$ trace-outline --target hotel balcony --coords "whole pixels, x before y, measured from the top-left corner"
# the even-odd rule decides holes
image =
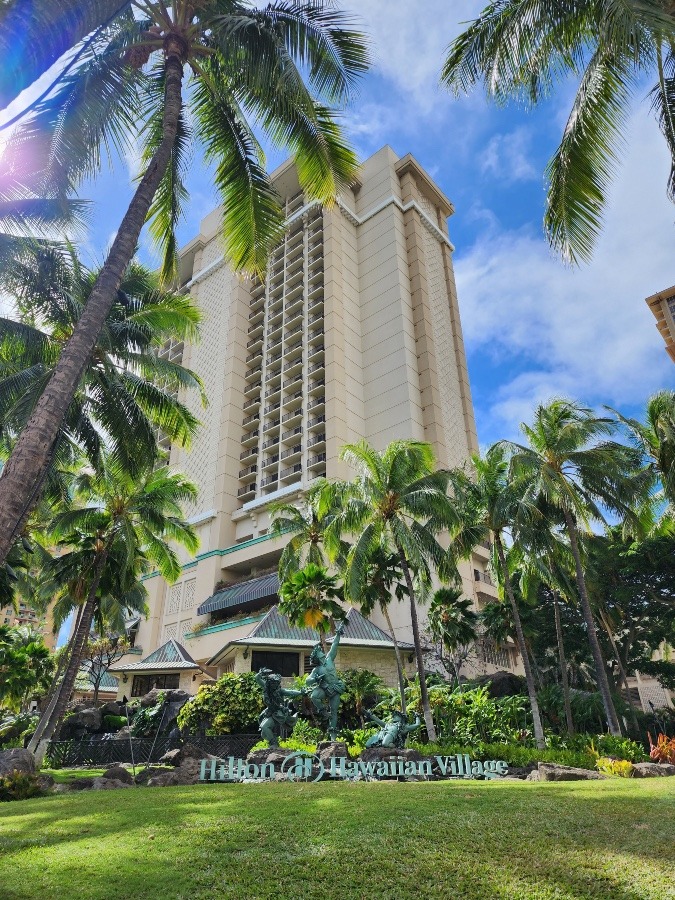
[[[318,428],[326,422],[325,414],[321,414],[313,418],[308,421],[307,426],[310,429]]]
[[[264,410],[265,415],[269,415],[277,410],[281,407],[281,401],[278,401],[265,407]]]
[[[248,395],[252,394],[260,389],[262,385],[262,381],[258,379],[258,381],[246,384],[244,390],[244,394],[248,396]]]
[[[250,459],[254,458],[257,454],[257,447],[254,445],[247,447],[240,453],[240,461],[244,461],[246,458]]]
[[[313,469],[317,468],[319,466],[325,466],[326,458],[326,453],[322,452],[312,457],[308,461],[308,468]]]
[[[281,471],[280,476],[281,480],[287,480],[294,477],[302,472],[302,463],[297,463],[293,465],[286,468]]]
[[[243,445],[251,446],[250,445],[257,442],[259,435],[259,429],[255,429],[255,430],[245,434],[243,434],[240,443]]]
[[[316,434],[309,438],[307,442],[307,448],[318,446],[325,443],[326,437],[325,432]]]
[[[241,486],[237,491],[237,498],[241,499],[247,496],[253,497],[255,493],[256,487],[255,481],[250,484]]]
[[[285,450],[281,454],[281,459],[286,460],[298,456],[302,453],[302,445],[303,444],[299,443]]]
[[[280,454],[277,453],[273,455],[264,459],[262,465],[263,471],[272,467],[272,466],[276,466],[280,458]]]
[[[275,484],[275,487],[278,483],[278,478],[276,474],[262,479],[260,483],[261,488],[265,488]]]
[[[278,429],[280,425],[280,420],[281,419],[277,418],[264,424],[263,429],[263,433],[271,432]]]
[[[260,395],[253,397],[246,400],[243,405],[243,410],[246,411],[256,408],[260,403]]]
[[[260,422],[260,414],[259,410],[254,413],[244,418],[242,424],[246,429],[248,425],[254,427],[254,423]]]
[[[302,407],[298,407],[283,414],[281,420],[284,425],[287,425],[291,423],[299,422],[303,416],[303,412]]]
[[[254,480],[258,470],[258,466],[254,464],[239,471],[238,479],[249,481],[252,479]]]
[[[287,442],[293,440],[297,436],[302,434],[303,430],[302,425],[299,425],[294,428],[283,432],[281,436],[282,441],[286,443]]]
[[[325,405],[325,399],[322,395],[311,400],[310,401],[307,406],[308,412],[314,409],[323,408]]]
[[[263,451],[268,449],[279,445],[280,439],[278,435],[277,435],[263,442],[262,447]]]

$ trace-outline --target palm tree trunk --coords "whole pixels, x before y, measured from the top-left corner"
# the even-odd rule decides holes
[[[393,641],[394,645],[399,685],[399,689],[401,698],[401,710],[404,715],[407,715],[406,706],[404,673],[400,649],[389,614],[387,603],[382,603],[380,606],[386,621],[388,629]]]
[[[621,731],[611,695],[610,689],[588,595],[582,566],[578,540],[577,526],[570,512],[565,509],[564,514],[575,564],[576,581],[580,596],[582,611],[596,671],[596,683],[601,696],[610,733],[616,736],[621,736]]]
[[[35,753],[37,762],[40,766],[48,743],[53,738],[58,740],[62,720],[73,689],[80,666],[85,645],[89,636],[97,601],[97,594],[108,553],[106,548],[98,557],[92,575],[92,579],[73,640],[73,646],[63,678],[58,688],[52,708],[44,713],[28,748]]]
[[[631,700],[631,694],[629,685],[627,679],[627,675],[612,629],[603,612],[600,610],[599,615],[605,631],[608,636],[619,670],[622,683],[626,692],[626,699],[630,710],[632,723],[636,733],[639,733],[639,726],[635,712],[634,706]]]
[[[500,533],[495,531],[494,536],[501,568],[505,589],[510,602],[519,649],[523,663],[528,693],[533,719],[534,734],[537,748],[545,749],[545,741],[532,670],[519,612],[508,573],[508,568]]]
[[[63,349],[53,374],[20,436],[0,476],[0,564],[4,562],[22,523],[39,498],[39,484],[49,463],[50,455],[63,421],[113,303],[122,277],[134,254],[139,236],[158,187],[170,161],[182,104],[183,65],[181,56],[182,48],[177,42],[166,47],[163,138],[139,185],[124,217],[107,258],[76,328]]]
[[[554,611],[557,643],[562,683],[567,732],[572,736],[574,733],[574,726],[571,705],[569,682],[562,632],[560,611],[557,592],[553,590]]]
[[[430,741],[435,742],[437,737],[428,695],[422,650],[420,638],[414,587],[410,571],[405,554],[398,544],[397,548],[409,593],[413,638],[420,688],[421,699],[426,729]]]

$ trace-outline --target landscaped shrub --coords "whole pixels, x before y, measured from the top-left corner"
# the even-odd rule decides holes
[[[148,737],[153,736],[161,725],[164,710],[165,692],[160,692],[157,696],[157,702],[152,706],[148,707],[138,706],[133,713],[133,719],[131,727],[131,732],[134,737]]]
[[[125,716],[107,715],[103,717],[103,727],[105,732],[113,733],[119,730],[127,725],[127,720]]]
[[[652,741],[651,733],[649,736],[650,746],[650,759],[659,763],[666,763],[675,764],[675,738],[669,738],[664,734],[659,734],[655,745]]]
[[[251,733],[258,730],[258,720],[263,707],[262,693],[252,673],[235,674],[229,673],[222,676],[215,684],[203,685],[199,690],[196,696],[183,706],[178,716],[178,725],[181,730],[191,734],[205,733],[210,736],[241,733]]]
[[[593,738],[589,745],[591,752],[596,752],[603,757],[616,757],[621,760],[629,761],[633,763],[645,761],[649,758],[640,744],[628,738],[623,738],[606,733],[597,736]]]
[[[615,759],[604,757],[599,757],[596,762],[596,769],[602,774],[625,778],[632,777],[633,773],[633,765],[630,761],[621,759]]]
[[[23,800],[44,795],[38,776],[33,774],[25,773],[16,770],[11,773],[0,778],[0,802]]]
[[[541,761],[588,769],[595,768],[596,757],[586,752],[561,749],[540,749],[514,743],[483,744],[479,743],[468,746],[454,743],[424,743],[409,742],[408,746],[417,749],[426,756],[450,756],[462,753],[481,760],[490,759],[505,760],[509,766],[521,767]]]

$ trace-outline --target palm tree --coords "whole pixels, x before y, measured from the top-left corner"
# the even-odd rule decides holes
[[[140,461],[156,457],[158,450],[158,429],[178,446],[188,446],[199,421],[177,398],[178,388],[202,390],[200,379],[191,371],[158,355],[166,341],[196,340],[201,314],[186,295],[162,289],[157,275],[134,262],[127,269],[94,350],[61,427],[52,454],[52,469],[71,455],[73,447],[82,448],[92,466],[98,466],[104,441],[110,450],[132,473]],[[64,252],[46,247],[37,255],[37,264],[17,263],[6,283],[19,314],[19,319],[0,318],[0,438],[10,445],[25,426],[55,368],[63,348],[76,327],[97,276],[83,266],[72,248]]]
[[[527,440],[527,445],[509,444],[513,452],[511,467],[513,477],[529,485],[527,489],[535,502],[539,499],[562,516],[574,563],[576,584],[596,670],[597,685],[601,695],[610,733],[617,735],[621,733],[611,694],[585,581],[580,530],[589,531],[592,522],[604,521],[601,506],[623,518],[634,516],[633,506],[644,497],[651,479],[637,472],[641,457],[634,449],[610,440],[600,440],[614,433],[616,426],[612,419],[597,417],[592,410],[566,399],[555,399],[536,408],[532,426],[523,424],[521,428]]]
[[[336,622],[344,621],[346,616],[338,601],[343,593],[338,584],[338,576],[329,576],[325,568],[309,562],[305,567],[289,575],[281,585],[279,611],[288,618],[291,623],[300,627],[315,628],[319,633],[322,649],[326,650],[325,633],[335,633]]]
[[[461,598],[461,590],[447,587],[435,590],[429,606],[428,621],[430,635],[449,655],[457,687],[461,689],[460,680],[461,662],[457,663],[457,651],[473,643],[476,639],[479,616],[474,612],[472,600]]]
[[[319,509],[319,501],[325,482],[319,480],[311,486],[306,495],[302,506],[281,502],[270,504],[270,513],[273,517],[270,531],[276,538],[291,535],[282,552],[279,564],[279,578],[283,581],[308,563],[327,568],[329,561],[324,545],[325,529],[333,517],[333,510]],[[343,544],[340,548],[335,561],[338,566],[342,562],[347,550],[347,545]]]
[[[492,568],[497,576],[502,594],[508,596],[516,638],[524,669],[528,693],[533,719],[535,740],[539,748],[546,746],[534,680],[519,610],[514,591],[503,537],[519,518],[526,519],[532,514],[528,511],[522,480],[509,477],[509,460],[506,448],[499,443],[490,447],[482,457],[477,454],[471,455],[471,473],[456,468],[451,474],[451,482],[459,519],[458,525],[452,533],[454,551],[459,557],[469,558],[475,546],[488,540],[493,548]]]
[[[355,711],[360,723],[361,728],[365,728],[364,705],[366,701],[376,699],[382,692],[384,685],[382,678],[372,672],[365,669],[349,670],[343,674],[346,690],[354,699]]]
[[[0,564],[4,560],[26,510],[26,499],[36,495],[55,441],[132,257],[144,222],[150,218],[150,231],[164,252],[163,274],[173,276],[176,270],[176,228],[187,193],[182,180],[193,133],[203,147],[206,159],[215,164],[215,184],[221,196],[225,252],[235,268],[261,273],[265,268],[269,251],[283,232],[284,221],[280,201],[264,168],[264,153],[246,114],[251,117],[257,129],[275,145],[288,147],[295,160],[300,184],[307,198],[329,203],[356,172],[356,157],[344,140],[331,108],[345,104],[359,75],[368,67],[365,43],[346,18],[330,4],[276,0],[260,9],[243,0],[175,0],[169,5],[160,0],[133,0],[86,45],[75,67],[60,78],[49,95],[36,104],[13,137],[5,155],[17,167],[24,155],[37,154],[45,163],[43,183],[58,194],[98,170],[102,147],[123,151],[135,135],[142,143],[143,173],[84,310],[0,477]],[[191,72],[189,91],[184,94],[184,67]]]
[[[665,518],[672,520],[675,516],[675,390],[661,390],[647,400],[646,419],[644,423],[632,418],[628,418],[613,410],[619,423],[624,426],[634,446],[642,453],[649,471],[661,486],[661,490],[654,499],[658,502],[666,501],[668,505]]]
[[[372,554],[362,593],[358,598],[345,597],[346,599],[359,605],[360,611],[365,617],[370,617],[377,607],[384,616],[394,646],[399,686],[401,711],[406,714],[405,677],[400,647],[389,612],[389,606],[393,599],[402,600],[407,593],[399,560],[398,554],[392,552],[387,546],[383,545],[375,550]]]
[[[170,584],[180,576],[181,568],[174,546],[179,545],[194,553],[199,545],[196,533],[183,517],[182,503],[195,499],[197,488],[180,474],[171,473],[167,467],[154,468],[152,459],[138,478],[133,478],[114,458],[104,455],[100,472],[82,474],[74,484],[75,506],[54,516],[52,535],[65,549],[51,564],[49,574],[54,583],[61,586],[61,606],[55,605],[55,621],[62,619],[66,611],[77,607],[78,613],[68,661],[63,677],[31,740],[30,749],[45,748],[47,741],[56,733],[65,711],[81,662],[83,649],[90,635],[92,623],[102,602],[113,595],[133,609],[142,609],[146,591],[139,577],[153,566]]]
[[[433,451],[429,444],[410,440],[393,441],[381,454],[365,442],[344,445],[340,456],[358,471],[353,481],[328,485],[321,499],[327,507],[339,510],[326,530],[331,548],[342,533],[355,535],[354,543],[348,554],[345,569],[345,595],[357,601],[364,594],[375,554],[386,543],[396,551],[408,592],[414,645],[425,722],[430,741],[437,738],[428,696],[417,610],[417,597],[412,578],[423,574],[429,581],[431,566],[444,582],[457,577],[455,565],[436,537],[456,524],[456,516],[447,494],[448,473],[436,469]]]
[[[0,705],[20,711],[25,707],[27,701],[35,690],[46,687],[49,681],[53,667],[53,657],[45,644],[41,633],[28,627],[9,628],[3,625],[0,629]]]
[[[555,86],[573,76],[579,84],[562,139],[547,168],[548,192],[544,226],[549,242],[567,261],[589,260],[599,230],[608,190],[620,156],[626,127],[636,91],[642,93],[645,75],[656,81],[649,97],[672,158],[668,187],[670,199],[675,198],[675,6],[662,0],[628,0],[619,4],[602,0],[567,3],[554,0],[544,3],[525,3],[520,0],[492,0],[474,22],[451,43],[442,70],[441,81],[456,93],[467,93],[482,81],[487,94],[500,104],[513,99],[532,106],[549,98]]]

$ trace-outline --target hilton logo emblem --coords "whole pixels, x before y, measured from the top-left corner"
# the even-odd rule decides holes
[[[310,755],[301,752],[297,752],[287,757],[282,764],[281,769],[281,773],[285,775],[288,780],[293,781],[311,781],[318,782],[322,777],[325,771],[324,766],[319,756],[315,754]]]

